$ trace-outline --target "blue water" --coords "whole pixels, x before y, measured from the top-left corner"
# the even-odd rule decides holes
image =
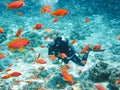
[[[34,68],[38,68],[39,66],[31,65],[32,61],[34,60],[38,53],[41,53],[41,57],[48,60],[48,61],[47,65],[53,67],[55,66],[51,63],[47,57],[47,48],[43,49],[39,48],[40,46],[44,44],[43,36],[48,35],[44,30],[33,30],[33,28],[32,28],[35,24],[39,23],[43,24],[43,28],[48,28],[52,30],[52,31],[54,35],[57,29],[60,33],[59,36],[66,36],[69,40],[70,41],[74,39],[78,42],[74,44],[77,53],[80,54],[80,49],[81,51],[83,47],[88,44],[92,47],[97,44],[100,44],[103,49],[106,51],[102,52],[91,52],[88,59],[88,64],[86,64],[86,69],[88,68],[96,62],[101,60],[107,62],[105,63],[119,65],[120,59],[120,42],[117,38],[117,37],[120,33],[120,1],[118,0],[24,0],[26,5],[18,9],[13,10],[6,8],[5,4],[6,4],[15,0],[1,0],[0,3],[0,28],[4,28],[4,33],[0,34],[0,52],[4,53],[5,54],[5,58],[1,59],[0,62],[0,69],[1,69],[5,70],[9,64],[13,63],[13,67],[11,67],[13,71],[17,70],[22,72],[26,74],[29,74],[29,70],[33,70]],[[19,28],[22,28],[22,33],[20,37],[26,38],[26,39],[30,40],[30,45],[26,46],[24,52],[20,53],[19,51],[12,52],[8,49],[7,44],[7,43],[15,38],[15,34]],[[49,15],[49,13],[41,14],[40,15],[40,10],[43,5],[50,5],[51,7],[51,11],[61,8],[63,8],[69,11],[69,14],[59,18],[58,22],[54,23],[52,23],[53,18],[55,17]],[[89,23],[85,23],[86,16],[89,19]],[[24,79],[29,77],[23,75],[18,79],[21,79],[21,81],[24,76],[25,78]],[[22,15],[20,16],[17,15],[18,12],[22,12]],[[32,47],[36,50],[32,51],[28,49]],[[19,59],[17,62],[13,59],[17,57]],[[73,69],[79,67],[74,65]],[[1,75],[6,74],[4,71]],[[32,75],[31,72],[30,75]]]

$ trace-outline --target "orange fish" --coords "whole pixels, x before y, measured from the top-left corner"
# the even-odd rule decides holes
[[[14,64],[10,64],[9,63],[8,68],[12,66]]]
[[[66,63],[64,66],[65,71],[66,70],[70,69],[70,65],[69,67]]]
[[[41,24],[37,24],[32,28],[37,30],[40,29],[41,29],[43,25]]]
[[[52,12],[50,12],[50,15],[57,16],[63,16],[69,13],[68,12],[68,11],[64,9],[59,9],[57,10],[56,10]]]
[[[86,64],[86,60],[82,60],[82,64]]]
[[[46,61],[43,59],[38,59],[34,61],[37,63],[44,64],[46,64]]]
[[[116,84],[120,84],[120,79],[118,79],[117,81],[116,79]]]
[[[50,74],[49,76],[48,74],[47,78],[51,78]]]
[[[34,51],[34,48],[31,48],[29,49]]]
[[[3,33],[3,28],[0,28],[0,33]]]
[[[101,49],[101,45],[95,45],[93,48],[94,52],[96,50],[100,50]]]
[[[28,84],[32,84],[32,82],[28,80],[24,81]]]
[[[9,75],[12,77],[16,77],[21,75],[21,73],[19,72],[13,72]]]
[[[43,39],[45,40],[49,37],[46,36],[45,35]]]
[[[15,36],[18,37],[21,35],[22,30],[20,29],[16,32]]]
[[[39,47],[44,48],[46,47],[42,45],[42,46]]]
[[[52,22],[53,23],[57,22],[59,19],[60,18],[54,18]]]
[[[72,84],[74,84],[74,80],[73,79],[66,71],[63,67],[61,67],[62,77],[63,75],[64,80]]]
[[[119,41],[120,39],[120,35],[119,34],[117,38],[118,38]]]
[[[48,55],[49,59],[51,60],[55,60],[56,59],[55,55]]]
[[[0,59],[5,58],[5,55],[2,53],[0,53]]]
[[[85,22],[88,23],[89,21],[88,17],[87,19],[86,17]]]
[[[82,73],[82,69],[81,71],[80,69],[78,73],[81,74]]]
[[[21,16],[22,14],[22,12],[18,12],[17,15]]]
[[[20,81],[21,80],[16,80],[12,83],[14,84],[18,84]]]
[[[86,45],[81,51],[80,53],[82,54],[86,52],[89,48],[89,45]]]
[[[37,58],[40,58],[40,54],[39,52]]]
[[[42,66],[40,69],[41,71],[45,69],[46,68]]]
[[[106,89],[102,86],[98,84],[95,84],[95,86],[97,89],[98,90],[104,90]]]
[[[8,48],[12,50],[13,51],[17,50],[15,49],[20,49],[21,53],[23,51],[25,46],[29,44],[29,40],[28,40],[24,38],[18,38],[16,39],[15,39],[9,42],[8,44]]]
[[[8,4],[6,4],[7,8],[12,9],[16,9],[21,7],[25,5],[24,1],[16,1],[12,2]]]
[[[64,53],[61,53],[57,55],[62,58],[66,58],[68,56]]]
[[[2,68],[1,70],[0,68],[0,72],[3,72]]]
[[[4,71],[8,72],[12,70],[11,69],[9,68]]]
[[[76,42],[76,40],[73,40],[69,43],[71,44],[75,44]]]
[[[2,76],[2,79],[7,79],[11,77],[7,74],[7,75]]]
[[[50,6],[43,6],[41,9],[41,14],[48,12],[50,12]]]
[[[44,30],[48,33],[52,32],[52,30],[45,28]]]

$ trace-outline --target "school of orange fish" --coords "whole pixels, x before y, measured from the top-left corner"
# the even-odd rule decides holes
[[[27,46],[30,42],[30,41],[24,38],[20,37],[20,36],[22,33],[22,29],[20,28],[15,34],[15,36],[16,38],[8,42],[7,45],[8,49],[12,52],[17,51],[15,50],[20,50],[18,51],[23,52],[26,45]],[[55,17],[52,22],[53,23],[58,22],[60,18],[61,17],[67,14],[69,14],[69,12],[65,9],[58,9],[54,11],[52,11],[50,10],[51,6],[47,5],[49,6],[43,6],[40,11],[40,14],[49,13],[51,17],[52,16],[54,16]],[[75,81],[74,80],[67,71],[67,70],[71,68],[67,65],[65,65],[60,67],[61,69],[61,73],[63,78],[67,83],[74,84]],[[16,0],[18,1],[9,2],[11,3],[7,4],[6,5],[7,8],[12,10],[13,9],[17,9],[23,7],[25,4],[23,0]],[[14,77],[18,77],[23,74],[20,73],[22,72],[17,71],[16,72],[8,73],[10,74],[3,75],[0,77],[4,80],[5,79],[8,79]],[[30,27],[34,29],[32,30],[37,30],[42,29],[42,28],[47,32],[53,32],[49,29],[45,28],[43,28],[43,25],[44,24],[38,23],[32,27]],[[39,52],[37,57],[33,62],[34,65],[35,63],[42,64],[46,64],[47,62],[47,61],[41,58],[40,57],[41,54]],[[80,52],[80,54],[81,54],[85,53],[88,49],[89,48],[89,44],[85,46]],[[12,70],[11,69],[12,64],[10,64],[6,70],[4,70],[0,69],[0,72],[6,72],[6,73]],[[101,50],[101,45],[95,45],[93,48],[94,51]],[[105,90],[105,88],[100,85],[96,84],[95,87],[99,90]],[[57,60],[56,59],[56,57],[54,55],[50,55],[48,56],[51,61]],[[34,76],[30,78],[34,79],[38,79],[36,70],[34,70]],[[5,54],[1,52],[0,55],[0,60],[1,60],[7,56]],[[65,53],[61,53],[60,52],[59,57],[63,58],[67,57]],[[4,32],[4,28],[1,27],[0,30],[0,34],[3,34]],[[75,40],[71,40],[70,44],[74,44],[78,41]],[[28,80],[27,80],[25,81],[27,84],[31,84],[33,82]],[[20,80],[16,80],[12,83],[15,84],[16,84],[20,82]],[[86,24],[89,23],[89,19],[87,17],[85,20]],[[116,80],[116,83],[119,84],[120,84],[120,79]],[[45,68],[43,65],[40,69],[41,71],[45,69]],[[22,14],[22,12],[18,12],[17,15],[21,16]],[[116,36],[119,41],[120,39],[120,35],[119,35],[117,36]],[[45,36],[44,39],[45,40],[49,37]],[[40,48],[45,48],[45,46],[40,46]],[[33,46],[32,48],[31,46],[30,50],[34,50]],[[80,69],[79,73],[83,72]],[[18,58],[15,59],[18,60]],[[50,78],[50,76],[47,77]],[[44,90],[46,90],[45,87]]]

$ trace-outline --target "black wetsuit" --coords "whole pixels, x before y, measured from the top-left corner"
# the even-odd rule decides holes
[[[62,60],[66,65],[70,60],[79,65],[85,66],[84,65],[83,63],[82,65],[82,60],[87,60],[88,55],[89,53],[89,49],[88,52],[86,52],[83,56],[81,61],[79,57],[75,55],[75,50],[73,46],[68,44],[68,41],[64,41],[63,42],[62,37],[57,37],[54,41],[55,43],[53,45],[49,46],[48,53],[50,55],[55,55],[55,56],[59,58],[57,59],[62,59]],[[62,58],[58,57],[59,52],[60,53],[64,53],[68,56],[66,58]]]

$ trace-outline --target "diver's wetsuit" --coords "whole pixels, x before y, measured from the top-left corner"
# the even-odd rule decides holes
[[[85,66],[84,65],[86,64],[82,64],[82,60],[85,60],[86,61],[90,50],[87,51],[89,52],[86,52],[83,56],[81,61],[79,57],[75,55],[75,50],[73,46],[68,44],[68,40],[64,41],[63,39],[62,41],[62,37],[57,37],[54,41],[55,43],[53,45],[49,46],[48,53],[50,55],[54,55],[59,58],[57,59],[60,59],[60,57],[58,57],[58,54],[61,53],[64,53],[68,56],[65,58],[61,58],[64,63],[67,64],[70,60],[79,65]]]

